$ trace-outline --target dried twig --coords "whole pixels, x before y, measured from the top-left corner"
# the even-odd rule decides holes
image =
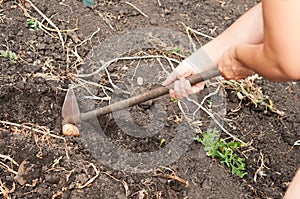
[[[209,111],[196,101],[195,100],[188,97],[185,98],[189,99],[187,100],[195,104],[196,105],[202,110],[210,116],[221,129],[224,132],[233,139],[240,142],[245,146],[249,145],[243,141],[230,133],[223,127],[215,117],[214,114],[213,114]]]
[[[188,32],[192,32],[200,36],[206,37],[206,38],[210,39],[214,39],[214,37],[212,37],[206,34],[202,33],[187,26],[183,23],[181,23],[186,29]]]
[[[129,187],[127,183],[123,180],[120,180],[118,179],[106,172],[103,172],[103,173],[111,178],[116,181],[122,183],[123,186],[125,190],[125,195],[127,199],[129,195]]]
[[[263,169],[265,169],[263,168],[269,169],[266,165],[265,167],[264,161],[264,157],[261,151],[260,153],[260,157],[259,159],[261,163],[260,166],[256,171],[254,175],[254,182],[257,182],[257,175],[262,176],[260,177],[266,176],[266,175]]]
[[[298,140],[294,142],[293,146],[300,146],[300,140]]]
[[[1,158],[5,160],[9,160],[10,161],[17,166],[19,166],[19,164],[12,158],[6,155],[4,155],[0,154],[0,158]]]
[[[12,169],[7,165],[4,163],[0,161],[0,167],[3,167],[9,171],[9,172],[15,174],[16,176],[18,172],[17,172]]]
[[[12,184],[12,188],[13,189],[9,190],[2,181],[0,178],[0,194],[3,195],[4,199],[11,199],[11,196],[10,198],[9,194],[14,192],[15,190],[15,185],[14,181]]]
[[[64,40],[62,36],[61,32],[57,26],[46,16],[29,0],[26,0],[26,2],[30,3],[31,6],[45,19],[57,32],[60,39],[62,43],[63,48],[64,46]]]
[[[146,56],[139,56],[127,57],[123,57],[115,58],[104,63],[103,63],[101,67],[100,67],[95,71],[91,73],[87,74],[78,74],[77,77],[81,78],[90,77],[96,74],[97,74],[109,66],[113,63],[123,60],[132,60],[137,59],[135,60],[144,59],[162,58],[169,60],[170,62],[174,62],[178,64],[181,62],[175,59],[166,57],[167,56],[157,55],[148,55]]]
[[[149,17],[134,5],[131,3],[127,1],[125,3],[131,6],[135,9],[141,14],[145,17],[147,18]]]
[[[179,182],[184,185],[184,186],[186,189],[189,185],[188,181],[185,180],[177,176],[176,176],[175,172],[172,172],[172,174],[167,174],[162,171],[163,170],[157,169],[156,173],[151,176],[156,177],[157,177],[169,179],[175,180]]]
[[[92,163],[90,163],[89,166],[91,166],[94,170],[96,174],[96,175],[89,180],[83,185],[79,186],[77,186],[74,188],[81,189],[82,189],[88,186],[93,183],[95,179],[99,176],[99,171],[96,166]]]

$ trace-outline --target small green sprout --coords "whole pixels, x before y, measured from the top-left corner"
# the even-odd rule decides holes
[[[213,103],[212,104],[212,100],[208,99],[207,102],[209,108],[211,108]]]
[[[167,141],[165,139],[161,139],[159,147],[163,147],[161,146]]]
[[[225,165],[229,168],[231,169],[232,174],[238,175],[241,179],[242,178],[247,174],[245,171],[245,162],[244,158],[239,157],[233,152],[236,150],[241,147],[242,143],[233,141],[229,142],[224,141],[226,140],[221,139],[218,137],[219,133],[215,128],[212,132],[208,131],[202,133],[203,138],[196,137],[194,140],[203,144],[204,146],[204,150],[206,151],[206,155],[211,157],[214,158],[218,158],[220,161],[220,163]]]
[[[39,28],[39,22],[35,19],[29,18],[31,19],[27,19],[27,23],[30,29],[34,30],[38,30]]]
[[[16,53],[13,52],[9,50],[3,51],[5,50],[0,50],[0,56],[8,59],[10,62],[15,63],[16,63],[16,62],[18,58],[16,54]]]
[[[170,100],[170,102],[178,102],[178,99],[173,97],[171,97]]]
[[[179,53],[181,49],[179,47],[175,47],[177,48],[174,48],[172,52],[175,53]]]

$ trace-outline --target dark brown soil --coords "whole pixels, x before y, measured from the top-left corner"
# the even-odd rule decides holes
[[[0,50],[15,52],[19,58],[16,62],[0,55],[1,70],[0,77],[0,192],[4,198],[129,198],[140,199],[153,198],[157,199],[244,198],[281,198],[299,165],[300,157],[297,146],[293,146],[296,141],[300,139],[299,103],[300,82],[272,83],[259,78],[255,82],[255,87],[260,88],[265,96],[272,100],[276,109],[285,112],[283,117],[262,106],[256,107],[247,100],[240,101],[231,89],[222,90],[227,96],[211,98],[213,105],[220,105],[212,111],[217,114],[226,107],[226,115],[221,115],[222,125],[231,133],[251,146],[241,148],[238,153],[245,158],[247,175],[242,179],[231,174],[230,170],[216,160],[206,156],[202,145],[193,141],[193,137],[212,126],[218,126],[205,112],[198,111],[194,122],[198,121],[196,130],[189,126],[176,102],[170,102],[168,95],[128,109],[96,118],[92,122],[79,125],[80,137],[66,137],[61,134],[62,108],[65,95],[69,84],[76,85],[75,89],[81,112],[109,104],[106,97],[110,96],[112,103],[160,85],[166,76],[161,66],[170,72],[170,66],[164,57],[159,58],[161,65],[156,58],[121,60],[112,63],[108,68],[88,78],[82,77],[75,78],[75,74],[90,73],[98,68],[105,62],[117,57],[150,56],[166,56],[180,61],[180,56],[172,51],[176,48],[185,56],[191,53],[188,37],[182,24],[213,37],[220,33],[249,8],[258,2],[254,0],[242,0],[222,1],[210,0],[172,1],[168,0],[138,1],[129,1],[148,16],[143,16],[139,11],[124,1],[96,1],[92,8],[85,7],[81,1],[40,1],[32,0],[33,6],[28,2],[22,1],[5,0],[0,2]],[[27,23],[28,14],[44,24],[44,29],[32,30]],[[157,171],[174,175],[189,183],[187,188],[183,182],[152,175]],[[181,105],[189,118],[197,107],[185,99]],[[38,13],[36,7],[61,30],[64,48],[55,28]],[[199,103],[210,92],[217,88],[211,85],[196,97]],[[198,36],[199,42],[205,43],[209,40],[203,36]],[[98,85],[80,84],[79,80],[93,82]],[[103,100],[90,100],[96,96]],[[223,131],[221,137],[228,138]],[[74,31],[64,32],[75,28],[79,28]]]

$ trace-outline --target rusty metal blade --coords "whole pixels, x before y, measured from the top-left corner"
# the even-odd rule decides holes
[[[68,90],[66,95],[65,98],[62,109],[62,116],[63,118],[62,125],[69,123],[76,124],[76,122],[79,118],[80,114],[80,112],[76,97],[74,93],[73,87],[70,87]]]

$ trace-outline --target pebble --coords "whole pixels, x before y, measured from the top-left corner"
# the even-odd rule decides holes
[[[155,19],[151,19],[150,22],[151,25],[158,25],[159,24],[157,20]]]
[[[137,84],[140,86],[144,85],[143,84],[143,78],[142,77],[138,77],[137,80]]]
[[[50,174],[52,175],[47,175],[45,176],[45,180],[49,183],[54,184],[58,184],[60,179],[61,178],[57,175],[54,175]]]

